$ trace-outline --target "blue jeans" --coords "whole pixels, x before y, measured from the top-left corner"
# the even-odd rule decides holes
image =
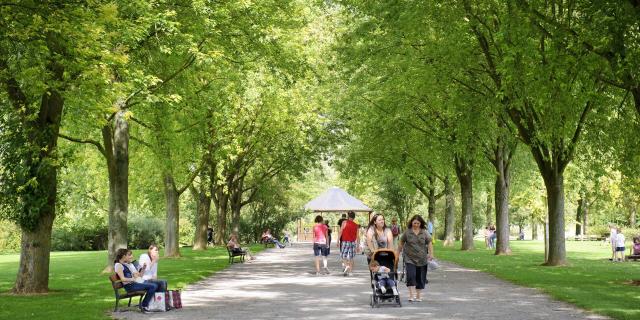
[[[280,248],[284,248],[285,246],[276,239],[274,238],[273,237],[270,241],[275,244]]]
[[[149,305],[150,300],[153,299],[158,286],[156,283],[147,282],[143,283],[138,283],[134,282],[126,285],[124,287],[127,292],[138,291],[145,291],[146,293],[142,302],[141,307],[147,308]]]
[[[391,287],[389,288],[395,287],[395,282],[393,279],[389,278],[383,278],[378,280],[378,284],[380,288],[385,287]]]
[[[145,283],[153,283],[157,285],[156,293],[157,292],[166,292],[167,290],[167,281],[165,280],[158,279],[154,280],[150,279],[151,280],[145,280]]]

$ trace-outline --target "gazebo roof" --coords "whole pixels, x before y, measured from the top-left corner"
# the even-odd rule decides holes
[[[319,212],[343,212],[347,211],[362,212],[371,212],[373,210],[365,205],[361,201],[350,195],[345,191],[338,187],[332,187],[322,194],[305,204],[304,209]]]

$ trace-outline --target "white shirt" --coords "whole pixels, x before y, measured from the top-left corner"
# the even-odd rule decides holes
[[[141,255],[139,259],[139,264],[141,268],[145,263],[146,265],[142,279],[143,278],[144,280],[148,280],[152,279],[157,278],[157,263],[153,263],[152,264],[151,259],[147,253]]]
[[[616,247],[625,247],[625,238],[624,234],[620,233],[616,235]]]

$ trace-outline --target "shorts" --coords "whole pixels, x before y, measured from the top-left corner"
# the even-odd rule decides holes
[[[347,241],[342,241],[341,244],[341,256],[343,259],[352,260],[355,254],[355,249],[356,245],[355,242]]]
[[[616,247],[616,250],[614,251],[619,252],[623,252],[625,251],[625,247]]]
[[[314,252],[314,256],[316,256],[316,257],[321,255],[324,256],[328,256],[329,254],[328,246],[325,244],[314,243],[313,248]]]

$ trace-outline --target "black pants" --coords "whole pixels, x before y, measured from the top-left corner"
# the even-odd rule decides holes
[[[407,281],[406,282],[407,286],[414,286],[418,289],[424,289],[426,284],[428,283],[427,278],[426,280],[427,274],[427,265],[421,266],[417,266],[413,264],[406,262],[406,268],[405,272],[406,272]]]

